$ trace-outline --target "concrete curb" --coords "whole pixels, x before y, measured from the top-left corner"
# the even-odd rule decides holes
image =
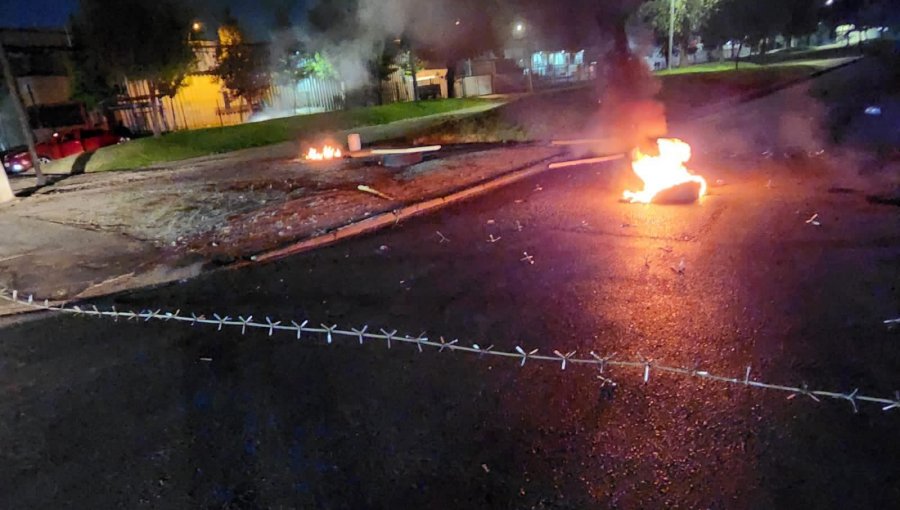
[[[564,152],[559,152],[551,156],[529,163],[525,166],[494,177],[489,180],[443,196],[416,203],[340,227],[331,233],[298,242],[285,247],[260,253],[250,258],[252,262],[243,262],[230,267],[238,267],[255,263],[266,263],[336,243],[342,240],[368,233],[393,225],[403,220],[431,212],[450,205],[475,197],[549,170],[547,162],[564,154]]]

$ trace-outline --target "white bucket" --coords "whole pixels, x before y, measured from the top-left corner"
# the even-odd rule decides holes
[[[356,133],[348,134],[348,148],[350,152],[357,152],[361,150],[361,140],[360,135]]]

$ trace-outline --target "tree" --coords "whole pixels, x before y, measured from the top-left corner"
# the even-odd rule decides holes
[[[214,71],[229,91],[245,100],[251,106],[257,103],[270,85],[270,73],[268,67],[268,54],[265,45],[245,43],[243,34],[236,20],[226,11],[225,19],[218,30],[219,44],[216,51],[217,65]]]
[[[84,78],[80,83],[80,93],[95,95],[100,98],[107,96],[112,85],[127,80],[137,81],[146,80],[149,90],[150,116],[154,137],[161,134],[160,95],[173,95],[182,84],[185,76],[194,65],[195,57],[189,42],[192,18],[177,0],[156,0],[152,2],[140,0],[80,0],[79,8],[73,19],[80,57],[73,63]]]
[[[698,34],[702,31],[721,0],[675,0],[674,33],[674,43],[680,48],[682,55],[692,36]],[[642,4],[637,11],[638,18],[649,24],[654,30],[657,40],[663,48],[664,54],[668,55],[668,43],[671,15],[671,0],[650,0]]]
[[[764,55],[768,47],[768,40],[776,35],[786,33],[790,17],[788,7],[783,0],[721,0],[713,11],[701,32],[704,40],[714,45],[720,45],[726,42],[736,42],[740,45],[735,55],[735,67],[739,67],[740,55],[745,45],[755,45],[760,54]]]
[[[819,0],[785,0],[788,18],[784,26],[784,35],[794,37],[810,36],[816,31],[820,17],[822,2]]]

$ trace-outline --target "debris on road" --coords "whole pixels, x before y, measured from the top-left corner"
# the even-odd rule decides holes
[[[379,191],[366,185],[358,185],[357,190],[377,196],[386,200],[391,200],[392,202],[395,198]]]
[[[582,159],[567,161],[555,162],[548,165],[548,169],[556,169],[577,166],[594,164],[611,161],[622,159],[625,157],[625,153],[600,157]]]
[[[437,236],[438,234],[439,240],[439,244],[449,243],[450,239],[448,238],[439,231],[436,231]]]
[[[817,220],[818,216],[818,213],[814,213],[810,218],[805,221],[806,224],[809,224],[815,226],[821,226],[821,223]]]
[[[487,242],[491,243],[495,243],[502,239],[502,237],[494,237],[494,235],[492,234],[490,234],[488,239]]]
[[[679,275],[684,275],[686,269],[686,265],[684,260],[683,257],[678,265],[679,266],[675,266],[671,267],[672,271]]]
[[[523,252],[524,257],[519,261],[528,262],[530,265],[534,265],[535,261],[534,260],[534,256],[530,255],[526,252]]]

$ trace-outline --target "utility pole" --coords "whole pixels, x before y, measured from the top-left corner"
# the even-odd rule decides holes
[[[670,69],[673,67],[673,53],[674,35],[675,13],[675,0],[670,0],[670,19],[669,28],[668,47],[668,51],[667,68]]]
[[[41,170],[40,161],[36,152],[33,134],[23,105],[22,104],[18,89],[7,55],[3,46],[2,41],[0,41],[0,66],[2,66],[5,79],[20,125],[24,139],[27,145],[37,181],[37,185],[41,186],[45,184],[46,180]]]

